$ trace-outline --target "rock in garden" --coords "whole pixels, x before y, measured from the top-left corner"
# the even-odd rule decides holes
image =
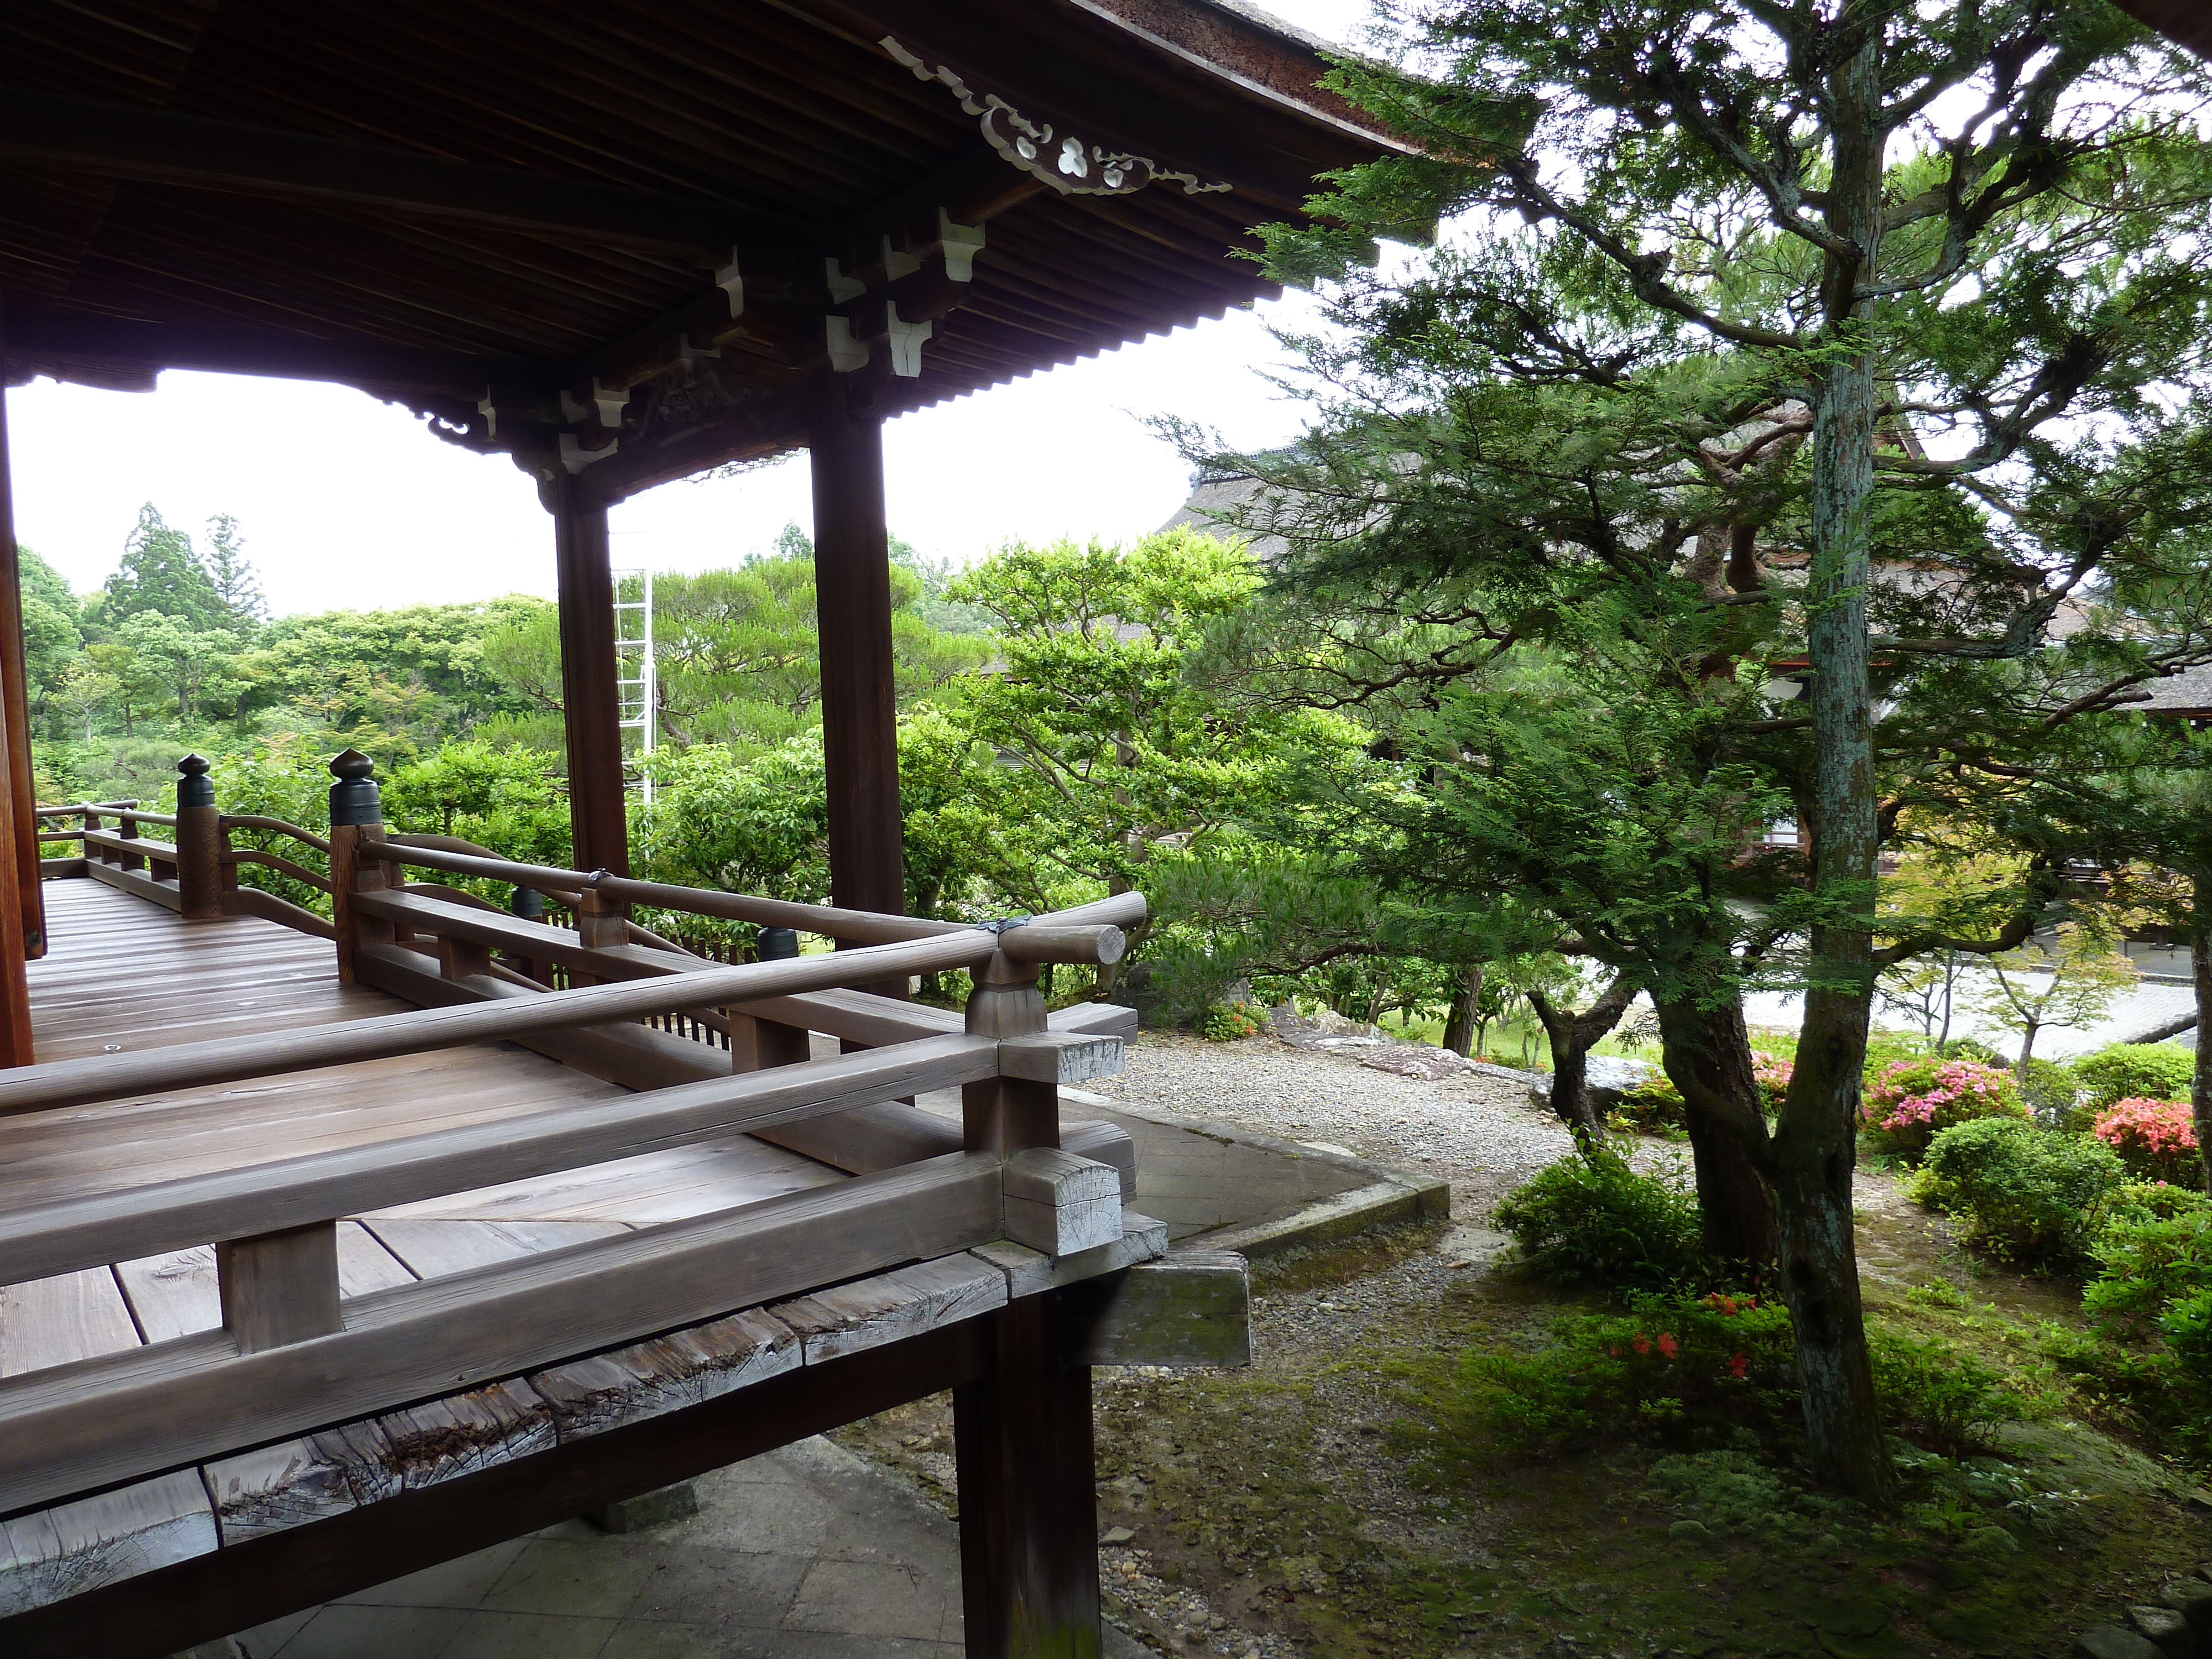
[[[2100,1624],[2081,1632],[2076,1638],[2072,1650],[2075,1659],[2166,1659],[2163,1650],[2142,1637],[2113,1624]]]
[[[2191,1649],[2185,1620],[2181,1613],[2167,1607],[2137,1606],[2128,1608],[2129,1618],[2137,1632],[2157,1647],[2171,1659],[2188,1659]]]

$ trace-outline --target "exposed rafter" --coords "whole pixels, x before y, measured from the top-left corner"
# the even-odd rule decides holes
[[[431,216],[617,244],[684,250],[719,265],[736,244],[775,239],[728,205],[505,167],[457,161],[430,154],[5,86],[0,88],[0,157],[192,188],[320,202]]]

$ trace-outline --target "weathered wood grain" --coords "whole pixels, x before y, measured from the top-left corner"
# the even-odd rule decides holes
[[[141,1340],[112,1270],[94,1267],[0,1286],[0,1377],[13,1376],[138,1346]]]
[[[325,1220],[217,1243],[216,1252],[223,1323],[243,1353],[331,1334],[342,1328],[336,1221]]]
[[[805,1361],[801,1338],[768,1313],[757,1310],[531,1375],[527,1380],[552,1411],[559,1437],[567,1442],[702,1402],[798,1367]]]
[[[1004,1306],[1008,1299],[1006,1275],[991,1263],[964,1255],[927,1261],[821,1291],[771,1307],[769,1313],[802,1338],[807,1364],[886,1344]]]
[[[1005,1237],[1058,1258],[1111,1243],[1123,1236],[1120,1172],[1110,1166],[1078,1157],[1059,1147],[1031,1147],[1010,1154],[1005,1161]]]
[[[1167,1255],[1169,1245],[1167,1225],[1151,1218],[1124,1210],[1121,1237],[1089,1250],[1057,1258],[1006,1239],[973,1247],[969,1253],[1000,1268],[1007,1275],[1010,1297],[1017,1299],[1077,1283]]]
[[[216,1550],[219,1540],[211,1506],[197,1470],[185,1470],[0,1523],[0,1618],[74,1595]]]

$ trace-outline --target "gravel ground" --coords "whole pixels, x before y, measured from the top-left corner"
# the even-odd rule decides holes
[[[1087,1087],[1159,1109],[1234,1123],[1291,1140],[1321,1143],[1382,1162],[1440,1175],[1454,1185],[1455,1214],[1467,1220],[1486,1218],[1499,1198],[1572,1149],[1570,1137],[1548,1111],[1532,1107],[1524,1087],[1478,1074],[1431,1082],[1374,1069],[1348,1056],[1297,1049],[1266,1035],[1224,1044],[1176,1033],[1145,1032],[1127,1046],[1125,1073]]]

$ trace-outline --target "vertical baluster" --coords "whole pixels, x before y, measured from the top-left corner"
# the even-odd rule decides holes
[[[218,1243],[217,1268],[223,1322],[242,1354],[334,1333],[342,1328],[335,1220],[327,1220]]]
[[[805,1029],[726,1010],[731,1025],[730,1049],[732,1072],[742,1073],[805,1061],[811,1056],[808,1033]],[[800,954],[798,935],[793,929],[765,927],[760,930],[757,949],[759,961],[793,959]]]
[[[141,838],[139,827],[135,814],[126,810],[118,813],[118,834],[125,841],[135,841]],[[145,870],[146,860],[137,854],[125,853],[120,855],[118,861],[123,869],[137,872]]]

